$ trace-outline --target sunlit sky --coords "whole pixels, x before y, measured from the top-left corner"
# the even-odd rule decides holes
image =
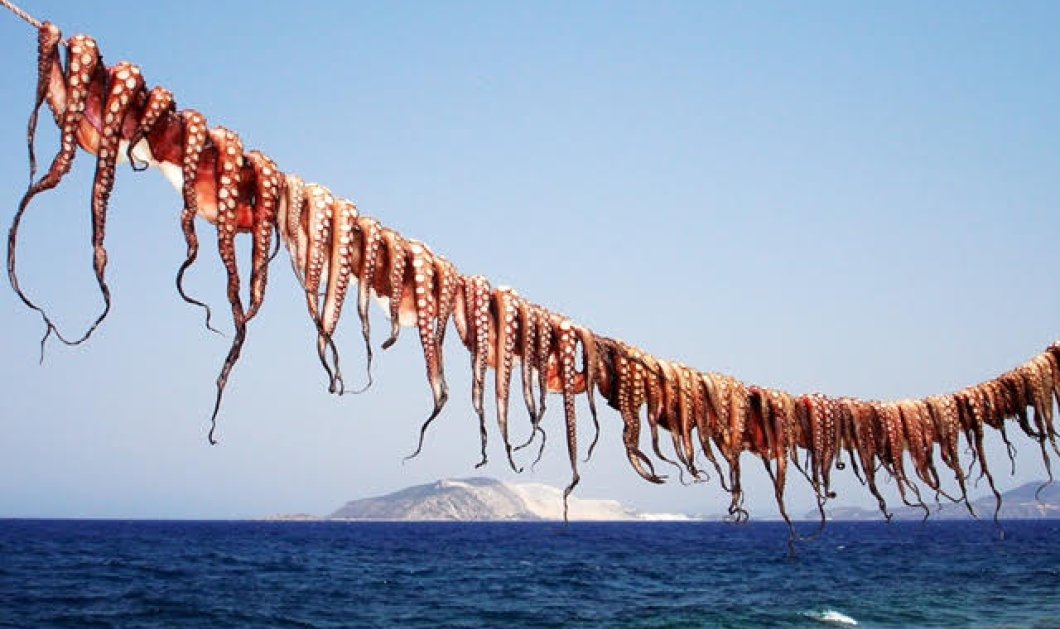
[[[127,59],[140,64],[149,82],[172,88],[180,106],[198,109],[307,179],[324,183],[391,227],[428,243],[467,273],[481,273],[606,334],[618,336],[661,356],[771,387],[888,399],[950,391],[995,375],[1025,360],[1057,337],[1060,212],[1060,14],[1055,3],[581,3],[49,3],[24,1],[27,11],[98,39],[108,63]],[[403,463],[431,406],[417,341],[407,330],[397,348],[377,354],[374,388],[360,396],[330,397],[315,352],[315,333],[285,256],[274,265],[265,308],[255,322],[223,406],[217,447],[205,441],[216,373],[230,342],[203,329],[201,313],[179,299],[172,280],[185,250],[178,222],[180,199],[156,171],[139,174],[119,172],[108,227],[113,313],[89,343],[73,349],[51,343],[38,365],[39,319],[5,288],[0,297],[0,516],[236,518],[295,512],[326,514],[346,501],[441,478],[485,474],[506,480],[565,484],[568,476],[558,399],[546,420],[551,442],[537,470],[513,474],[491,424],[490,465],[476,472],[479,430],[471,406],[466,354],[450,334],[447,365],[452,397],[419,458]],[[22,285],[71,333],[82,331],[102,307],[92,274],[88,202],[93,162],[82,152],[73,176],[32,206],[19,241]],[[0,19],[0,206],[9,221],[27,180],[25,129],[35,78],[35,36],[6,12]],[[582,468],[581,497],[612,497],[646,510],[720,514],[728,502],[718,484],[645,484],[625,462],[618,414],[607,410],[598,454]],[[1034,443],[1021,436],[1015,477],[997,439],[989,445],[1002,489],[1045,475]],[[206,248],[187,285],[224,315],[223,277],[204,222]],[[756,461],[744,461],[752,517],[774,517],[773,491]],[[363,382],[363,350],[355,316],[347,316],[340,339],[348,381]],[[838,504],[870,506],[875,502],[847,471],[837,475]],[[789,495],[793,514],[811,509],[811,493],[796,481]],[[38,147],[50,158],[57,138],[45,115]],[[517,396],[512,405],[516,440],[528,429]],[[383,340],[384,317],[375,311],[376,342]],[[584,411],[581,434],[592,433]]]

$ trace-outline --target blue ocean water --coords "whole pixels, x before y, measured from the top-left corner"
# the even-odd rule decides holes
[[[1006,522],[1003,541],[990,523],[831,523],[817,540],[798,544],[796,559],[788,557],[786,527],[777,523],[726,524],[722,523],[418,523],[59,521],[0,520],[0,626],[432,626],[816,627],[857,625],[864,627],[1060,627],[1060,521]]]

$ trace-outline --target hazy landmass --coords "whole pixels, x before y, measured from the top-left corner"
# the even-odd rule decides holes
[[[1060,483],[1043,486],[1044,480],[1025,484],[1015,489],[1002,493],[1002,504],[999,517],[1003,519],[1060,519]],[[941,507],[935,503],[933,497],[923,494],[933,519],[969,520],[973,518],[966,505],[954,503],[942,498]],[[882,520],[883,516],[879,510],[850,506],[825,507],[828,519],[847,521]],[[996,499],[991,493],[971,501],[972,508],[980,518],[992,519],[996,506]],[[926,512],[921,507],[911,507],[903,505],[890,508],[895,520],[922,520]],[[819,515],[815,509],[803,515],[808,519],[816,519]]]
[[[561,520],[563,516],[562,488],[536,483],[505,483],[491,478],[472,478],[440,480],[429,484],[414,486],[389,494],[350,501],[329,515],[316,518],[302,514],[286,516],[272,516],[270,520],[304,520],[311,519],[334,520],[419,521],[538,521]],[[569,519],[579,521],[643,521],[690,520],[689,515],[679,514],[643,513],[613,500],[579,498],[572,495],[569,500]]]

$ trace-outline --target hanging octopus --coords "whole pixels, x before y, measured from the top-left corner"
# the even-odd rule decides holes
[[[181,223],[188,253],[176,276],[177,289],[187,302],[206,307],[183,291],[183,275],[198,258],[197,222],[204,221],[216,229],[216,246],[227,277],[227,294],[235,334],[217,377],[212,422],[217,420],[227,382],[239,359],[250,323],[264,303],[274,248],[283,243],[304,293],[308,315],[315,328],[317,353],[333,394],[346,391],[335,338],[347,299],[356,284],[356,309],[366,350],[369,386],[374,347],[368,307],[374,297],[389,317],[390,329],[382,349],[395,345],[403,327],[415,328],[434,406],[422,425],[413,457],[422,450],[430,425],[450,399],[442,347],[451,322],[470,358],[472,407],[478,419],[483,466],[488,434],[485,392],[488,370],[494,369],[494,415],[508,465],[520,471],[519,452],[539,437],[545,446],[544,418],[550,394],[560,396],[571,479],[564,493],[564,503],[579,481],[578,399],[583,396],[596,423],[596,392],[622,418],[622,443],[633,471],[652,484],[665,481],[655,463],[676,467],[682,477],[706,481],[712,472],[731,497],[729,515],[743,520],[742,454],[759,457],[773,483],[780,514],[791,525],[784,499],[792,466],[811,485],[823,520],[825,502],[833,498],[832,471],[848,465],[876,499],[885,518],[891,517],[878,485],[878,471],[895,480],[901,500],[929,512],[922,494],[924,488],[970,509],[966,483],[976,466],[1001,504],[983,444],[988,430],[999,431],[1008,444],[1007,428],[1014,426],[1037,442],[1051,480],[1051,455],[1059,452],[1052,404],[1060,399],[1060,344],[1049,345],[1043,352],[997,378],[950,393],[917,400],[870,401],[819,394],[800,395],[747,384],[725,374],[704,372],[654,356],[623,341],[597,333],[479,275],[467,275],[425,243],[411,240],[359,211],[355,204],[324,187],[281,170],[271,158],[247,147],[235,132],[208,124],[202,113],[177,108],[173,95],[162,87],[148,88],[139,68],[126,62],[107,68],[95,41],[81,34],[64,41],[55,24],[38,24],[37,92],[29,123],[31,183],[15,213],[8,239],[8,272],[11,285],[23,302],[41,316],[46,333],[72,345],[86,341],[107,316],[112,298],[106,281],[105,223],[117,165],[128,160],[135,170],[158,167],[182,197]],[[81,148],[97,160],[91,196],[93,267],[105,307],[94,323],[77,339],[64,334],[18,282],[16,253],[20,223],[35,197],[60,185]],[[44,104],[60,130],[60,144],[45,173],[38,178],[33,136]],[[513,385],[520,389],[531,435],[523,444],[512,443],[510,400]],[[235,240],[245,233],[253,240],[249,280],[236,264]],[[940,468],[952,474],[960,494],[952,497],[943,489]],[[646,422],[652,454],[640,446]],[[670,432],[670,454],[666,453],[661,431]],[[962,436],[971,460],[962,460]]]

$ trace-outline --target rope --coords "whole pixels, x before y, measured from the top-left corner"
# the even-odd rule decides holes
[[[42,22],[33,17],[17,6],[8,0],[0,0],[0,4],[8,9],[17,16],[38,30],[42,27]]]

